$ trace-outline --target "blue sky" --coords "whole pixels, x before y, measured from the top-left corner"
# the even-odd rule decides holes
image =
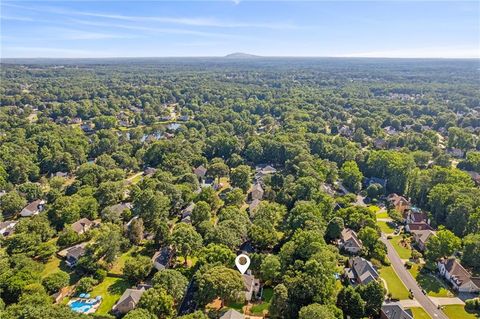
[[[386,1],[378,2],[350,1],[311,1],[307,2],[245,1],[130,1],[17,1],[1,0],[1,57],[159,57],[172,56],[221,56],[234,52],[241,52],[270,56],[399,57],[430,57],[465,58],[480,57],[480,1],[424,1]]]

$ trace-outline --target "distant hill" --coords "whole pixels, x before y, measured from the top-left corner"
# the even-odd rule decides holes
[[[259,58],[260,56],[245,53],[239,52],[235,52],[237,53],[232,53],[225,56],[224,58],[235,59],[244,59]]]

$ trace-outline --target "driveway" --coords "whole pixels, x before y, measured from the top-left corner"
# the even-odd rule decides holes
[[[404,266],[404,264],[400,258],[398,254],[391,243],[387,240],[386,236],[382,232],[381,240],[387,247],[387,254],[393,268],[400,279],[409,290],[410,288],[412,292],[415,299],[433,319],[449,319],[441,310],[437,309],[437,305],[425,295],[422,292],[419,286],[416,281]]]
[[[465,305],[465,303],[460,298],[454,297],[430,297],[431,300],[437,305],[445,306],[446,305]]]

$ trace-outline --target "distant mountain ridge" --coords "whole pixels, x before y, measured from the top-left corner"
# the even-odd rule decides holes
[[[225,58],[236,59],[247,59],[254,58],[258,58],[261,56],[255,55],[239,52],[235,52],[227,55],[223,57]]]

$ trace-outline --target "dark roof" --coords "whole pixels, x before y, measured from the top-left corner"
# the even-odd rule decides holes
[[[66,257],[68,259],[72,258],[77,260],[82,256],[85,254],[85,248],[82,246],[79,245],[75,246],[71,247],[73,248],[68,249]]]
[[[352,267],[357,278],[362,284],[366,284],[373,280],[377,279],[379,277],[378,273],[371,263],[367,260],[361,257],[355,257],[350,260],[351,264],[351,268]]]
[[[386,318],[391,319],[413,319],[413,318],[412,314],[408,312],[398,303],[393,303],[389,304],[386,304],[382,305],[381,309],[382,313]]]

